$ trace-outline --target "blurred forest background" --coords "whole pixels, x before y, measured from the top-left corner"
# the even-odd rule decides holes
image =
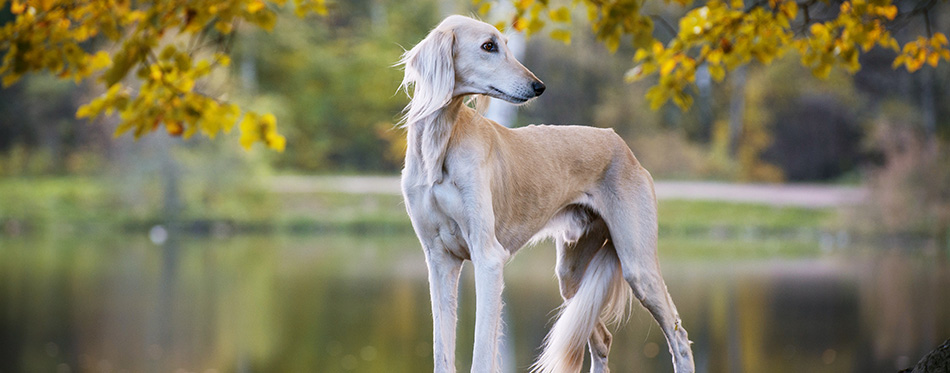
[[[518,112],[515,126],[533,123],[583,124],[616,128],[657,179],[693,179],[750,182],[810,182],[869,185],[875,201],[859,215],[863,224],[945,237],[950,222],[950,179],[948,67],[925,67],[913,74],[890,66],[896,53],[878,47],[861,57],[862,69],[853,75],[835,70],[826,80],[813,77],[793,52],[769,66],[751,65],[729,73],[723,83],[712,82],[707,71],[699,70],[694,105],[686,112],[669,103],[656,111],[650,110],[643,95],[656,80],[626,84],[621,77],[632,65],[633,47],[622,47],[612,55],[579,24],[569,45],[538,35],[528,40],[523,62],[549,85],[547,93]],[[115,122],[108,117],[88,123],[75,119],[76,108],[98,94],[95,87],[36,74],[0,92],[0,176],[11,177],[89,176],[115,178],[131,206],[161,206],[147,201],[152,197],[129,176],[163,174],[181,181],[185,205],[204,212],[237,197],[225,193],[253,190],[260,178],[242,176],[252,169],[255,175],[348,173],[396,174],[404,156],[404,132],[394,127],[408,98],[396,90],[402,72],[393,66],[404,49],[412,46],[447,13],[473,13],[473,5],[467,1],[427,0],[404,1],[356,0],[332,3],[329,16],[283,17],[271,33],[250,26],[218,44],[226,45],[233,58],[229,75],[212,78],[205,89],[249,108],[274,112],[288,141],[285,153],[243,152],[231,140],[181,139],[152,135],[134,144],[126,136],[113,140]],[[915,21],[902,23],[891,32],[901,41],[920,35],[924,24]],[[930,14],[932,28],[941,30],[950,23],[947,7],[938,7]],[[684,10],[669,5],[660,14],[674,20]],[[0,12],[0,23],[13,19],[7,8]]]

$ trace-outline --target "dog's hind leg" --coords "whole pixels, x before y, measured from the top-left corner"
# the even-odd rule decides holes
[[[602,213],[609,227],[611,238],[615,246],[621,264],[623,276],[633,290],[635,296],[652,315],[660,326],[667,340],[673,360],[675,373],[689,373],[695,370],[690,342],[662,277],[657,256],[657,207],[650,174],[641,168],[620,172],[629,176],[614,183],[607,184],[602,206],[606,207]]]
[[[455,350],[457,315],[457,303],[458,285],[462,260],[446,251],[438,245],[433,245],[425,248],[433,318],[433,342],[434,372],[455,372]]]
[[[577,291],[584,273],[597,250],[606,249],[613,250],[612,246],[607,242],[608,235],[604,221],[599,218],[589,225],[587,231],[575,242],[567,242],[562,238],[556,238],[557,258],[556,272],[559,282],[560,291],[563,298],[566,302],[573,297]],[[607,360],[612,338],[603,320],[598,320],[588,341],[591,359],[591,373],[605,373],[609,372]]]
[[[603,321],[599,321],[592,334],[589,344],[591,359],[591,373],[608,373],[609,371],[607,359],[612,339],[612,336]]]

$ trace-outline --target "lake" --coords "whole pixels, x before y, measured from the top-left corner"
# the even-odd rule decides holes
[[[153,231],[151,239],[148,234],[105,235],[85,232],[11,237],[0,235],[0,372],[431,372],[431,321],[424,261],[416,239],[410,234],[274,234],[197,237]],[[947,252],[914,244],[836,244],[841,239],[717,239],[715,235],[687,241],[661,235],[661,266],[670,291],[692,340],[698,372],[892,372],[909,366],[950,336],[950,267]],[[505,365],[509,371],[525,371],[538,350],[560,300],[554,273],[554,250],[549,243],[521,250],[506,268]],[[609,363],[614,372],[670,372],[672,368],[663,335],[647,312],[636,303],[629,322],[616,332]],[[470,364],[474,321],[474,286],[469,263],[463,271],[460,291],[458,369],[466,372]],[[751,253],[691,247],[690,241],[704,241],[703,247],[730,247],[735,243],[763,249]],[[788,246],[812,248],[783,250]]]

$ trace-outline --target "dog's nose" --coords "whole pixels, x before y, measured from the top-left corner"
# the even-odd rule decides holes
[[[540,96],[545,90],[545,86],[542,82],[538,81],[536,81],[531,84],[532,88],[533,89],[536,96]]]

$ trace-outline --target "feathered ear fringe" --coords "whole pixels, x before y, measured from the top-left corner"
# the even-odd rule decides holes
[[[405,114],[402,120],[402,126],[418,121],[434,113],[446,105],[451,100],[455,83],[454,60],[453,62],[454,34],[450,31],[435,29],[412,49],[404,53],[398,64],[404,66],[405,73],[400,88],[409,93],[409,86],[413,85],[413,91],[410,102],[405,110]]]

